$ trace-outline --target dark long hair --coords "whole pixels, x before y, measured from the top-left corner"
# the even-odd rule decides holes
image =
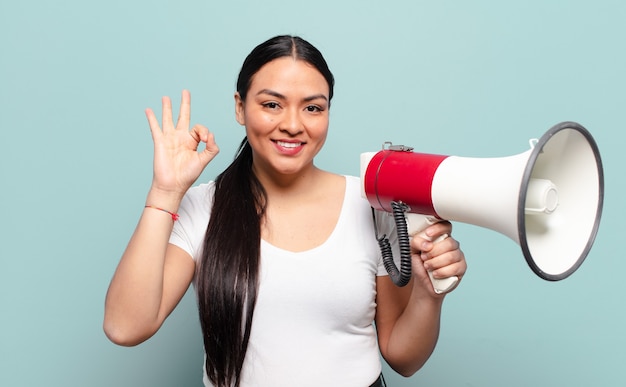
[[[265,212],[267,201],[266,192],[252,170],[252,148],[244,137],[233,163],[215,179],[215,192],[211,215],[204,241],[202,257],[196,273],[196,282],[200,319],[206,355],[205,367],[209,379],[217,387],[239,386],[242,369],[248,345],[257,295],[261,237],[261,222]],[[295,36],[277,36],[257,46],[245,59],[237,80],[237,91],[244,102],[253,77],[263,65],[275,59],[288,56],[308,62],[320,71],[329,84],[329,101],[333,96],[334,79],[321,53],[307,41]]]

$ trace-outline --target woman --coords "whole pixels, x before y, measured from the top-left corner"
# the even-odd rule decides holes
[[[381,385],[379,352],[395,371],[407,377],[419,370],[432,353],[438,337],[441,308],[444,296],[434,292],[426,270],[432,270],[435,277],[462,276],[466,269],[465,257],[452,237],[435,244],[416,236],[411,240],[413,275],[407,287],[396,287],[385,272],[374,235],[371,207],[360,196],[359,179],[317,169],[313,161],[326,140],[334,80],[321,53],[314,47],[299,37],[277,36],[257,46],[246,59],[239,75],[235,97],[236,120],[245,127],[245,138],[233,163],[213,182],[190,187],[218,151],[212,132],[198,124],[189,129],[190,93],[183,91],[178,123],[173,125],[171,101],[163,97],[162,129],[152,110],[146,111],[155,147],[153,180],[142,216],[114,275],[107,294],[104,327],[107,336],[118,345],[136,345],[153,336],[193,282],[196,288],[206,356],[204,380],[206,386],[367,386]],[[377,229],[394,239],[394,227],[389,216],[377,216]],[[428,228],[426,234],[434,238],[451,232],[451,224],[443,221]],[[199,143],[205,143],[205,150],[198,151]]]

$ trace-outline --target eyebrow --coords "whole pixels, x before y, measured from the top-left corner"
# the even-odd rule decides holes
[[[283,100],[288,99],[284,95],[275,91],[268,89],[261,89],[256,95],[266,94]],[[304,98],[303,101],[305,102],[309,102],[318,99],[323,99],[328,102],[328,99],[326,95],[322,94],[316,94]]]

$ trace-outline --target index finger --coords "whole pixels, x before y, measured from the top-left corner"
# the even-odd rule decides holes
[[[450,234],[452,230],[452,224],[448,221],[443,220],[431,225],[424,230],[424,235],[426,238],[435,239],[440,236],[446,234]]]

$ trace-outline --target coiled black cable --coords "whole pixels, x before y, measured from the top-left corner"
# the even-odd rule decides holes
[[[408,283],[412,275],[410,243],[405,215],[407,206],[400,202],[391,201],[391,205],[397,232],[400,252],[400,269],[398,270],[393,258],[393,252],[391,248],[389,240],[385,234],[379,238],[376,229],[376,237],[380,248],[384,266],[395,285],[402,287]]]

